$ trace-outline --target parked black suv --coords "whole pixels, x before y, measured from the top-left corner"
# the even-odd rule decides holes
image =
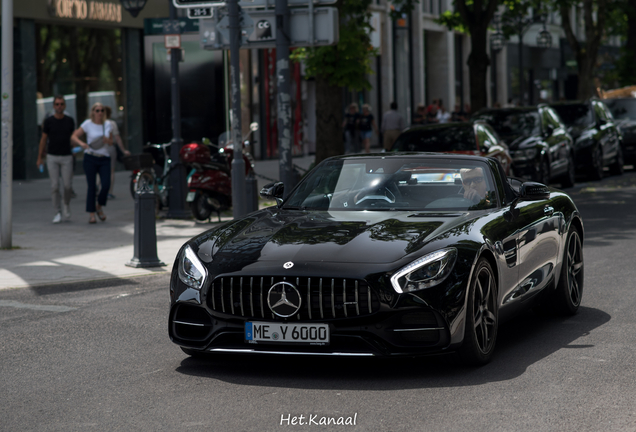
[[[619,175],[623,173],[623,167],[624,163],[621,134],[608,108],[601,100],[591,99],[584,102],[578,101],[558,102],[550,105],[560,116],[574,140],[574,149],[576,172],[590,177],[599,181],[603,176],[603,170],[605,166],[609,167],[611,173]]]
[[[609,109],[622,135],[623,149],[623,154],[626,164],[636,165],[636,98],[619,98],[615,99],[605,99],[604,102]]]
[[[510,108],[488,108],[478,111],[472,118],[485,120],[494,128],[502,140],[506,142],[513,160],[513,171],[516,176],[526,177],[543,184],[547,184],[555,180],[561,183],[564,188],[574,186],[575,176],[573,145],[572,138],[556,112],[546,104],[541,104],[537,106]]]

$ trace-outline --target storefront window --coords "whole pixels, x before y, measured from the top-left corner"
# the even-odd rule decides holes
[[[87,118],[92,104],[99,102],[112,109],[112,117],[118,124],[122,138],[126,136],[124,132],[124,117],[123,72],[120,29],[105,29],[51,25],[36,25],[37,65],[37,119],[40,127],[45,117],[53,112],[52,104],[54,95],[63,94],[67,102],[67,115],[72,116],[78,126]]]

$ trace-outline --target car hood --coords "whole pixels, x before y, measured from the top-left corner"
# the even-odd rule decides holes
[[[620,130],[623,135],[631,138],[636,135],[636,120],[630,119],[623,119],[615,121]]]
[[[466,222],[469,218],[469,212],[453,213],[381,212],[319,212],[291,211],[272,208],[263,210],[213,231],[209,231],[191,240],[190,244],[204,263],[222,266],[224,270],[237,271],[254,262],[274,262],[278,264],[287,262],[320,263],[378,264],[395,262],[409,254],[419,250],[434,237]]]

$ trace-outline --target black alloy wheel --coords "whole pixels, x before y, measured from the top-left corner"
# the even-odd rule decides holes
[[[488,260],[483,257],[477,263],[473,279],[469,290],[466,313],[466,325],[463,343],[459,352],[462,361],[467,364],[476,366],[486,364],[491,360],[495,345],[498,327],[497,284],[492,268]]]
[[[612,175],[616,175],[621,176],[624,172],[624,158],[622,148],[619,144],[618,148],[614,163],[610,166],[610,172]]]
[[[563,260],[560,278],[553,301],[557,313],[564,315],[572,315],[576,314],[580,305],[582,297],[584,281],[584,265],[582,244],[580,234],[576,228],[571,227],[568,234]]]
[[[562,186],[564,188],[569,188],[574,186],[575,184],[576,177],[574,161],[574,157],[571,155],[568,159],[568,167],[567,172],[563,175]]]
[[[604,169],[603,160],[603,153],[600,145],[597,145],[592,154],[592,163],[591,170],[589,175],[592,180],[601,180],[603,177],[603,167]]]

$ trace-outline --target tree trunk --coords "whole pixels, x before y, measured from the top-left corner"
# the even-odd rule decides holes
[[[596,87],[594,77],[596,59],[596,55],[592,55],[592,51],[597,52],[597,50],[589,49],[590,53],[580,52],[577,55],[578,81],[577,98],[580,100],[584,100],[596,95]]]
[[[344,117],[342,103],[342,88],[335,86],[329,85],[328,81],[319,75],[316,79],[316,151],[315,162],[316,164],[329,157],[344,154],[343,132],[342,125]]]
[[[486,33],[487,29],[486,25],[471,29],[471,51],[467,63],[469,67],[470,77],[470,91],[471,111],[475,112],[487,106],[487,70],[490,63],[486,49],[487,43]]]

